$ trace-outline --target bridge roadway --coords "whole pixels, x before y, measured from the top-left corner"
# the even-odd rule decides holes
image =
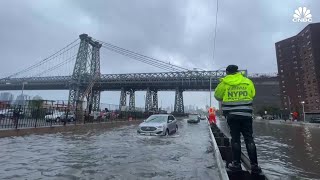
[[[206,121],[202,121],[198,124],[189,124],[184,120],[178,120],[179,129],[178,133],[165,137],[154,137],[137,135],[137,125],[120,127],[110,130],[101,130],[91,129],[91,131],[83,133],[72,133],[33,135],[21,137],[0,138],[0,153],[1,157],[0,166],[0,179],[121,179],[126,180],[161,179],[165,180],[170,179],[220,179],[211,146],[208,127]]]
[[[156,89],[160,91],[173,90],[177,88],[188,91],[209,91],[210,78],[211,76],[212,84],[212,88],[215,88],[219,82],[219,78],[224,77],[225,75],[225,71],[188,71],[184,72],[174,72],[152,73],[143,73],[121,74],[103,74],[92,89],[98,89],[102,91],[120,91],[122,88],[127,89],[133,89],[137,91],[142,91],[148,88],[152,89]],[[52,77],[41,77],[19,78],[15,78],[3,80],[0,80],[0,90],[21,90],[23,81],[28,83],[24,87],[25,90],[69,90],[71,83],[74,83],[71,76],[56,76]],[[264,86],[277,87],[278,90],[279,83],[277,77],[265,77],[251,77],[257,86]],[[88,81],[84,81],[80,84],[86,88],[88,85]]]

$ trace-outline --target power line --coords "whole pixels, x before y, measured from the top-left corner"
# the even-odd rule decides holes
[[[215,55],[216,42],[217,28],[218,16],[219,4],[219,0],[216,0],[217,4],[216,2],[216,13],[215,18],[216,16],[215,20],[214,37],[213,42],[214,40],[213,44],[214,42],[213,47],[213,61],[214,63]]]

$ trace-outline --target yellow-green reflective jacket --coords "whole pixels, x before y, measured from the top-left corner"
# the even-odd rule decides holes
[[[235,73],[237,74],[228,75],[225,77],[220,79],[221,82],[220,82],[215,90],[215,95],[214,93],[215,98],[219,101],[222,101],[222,108],[223,112],[225,115],[230,114],[244,116],[252,116],[252,103],[253,99],[255,96],[255,89],[254,85],[251,80],[245,77],[240,73]]]

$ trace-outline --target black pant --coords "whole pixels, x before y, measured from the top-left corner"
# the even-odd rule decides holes
[[[233,161],[240,163],[241,151],[240,133],[243,133],[242,134],[244,138],[247,150],[251,163],[252,164],[258,164],[257,159],[257,153],[256,148],[253,137],[252,121],[252,117],[241,116],[233,115],[228,115],[227,117],[227,121],[230,129],[230,133],[232,138],[231,143],[232,147]]]

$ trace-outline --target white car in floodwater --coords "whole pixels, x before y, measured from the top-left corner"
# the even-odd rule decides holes
[[[168,114],[159,114],[155,115],[152,115],[142,123],[140,124],[138,130],[136,131],[140,134],[147,135],[164,135],[164,136],[174,133],[172,132],[177,132],[178,128],[177,122],[176,118],[172,115]]]
[[[53,121],[59,122],[61,119],[62,114],[63,116],[63,112],[56,111],[52,113],[53,114],[47,115],[45,116],[45,120],[48,122]]]

